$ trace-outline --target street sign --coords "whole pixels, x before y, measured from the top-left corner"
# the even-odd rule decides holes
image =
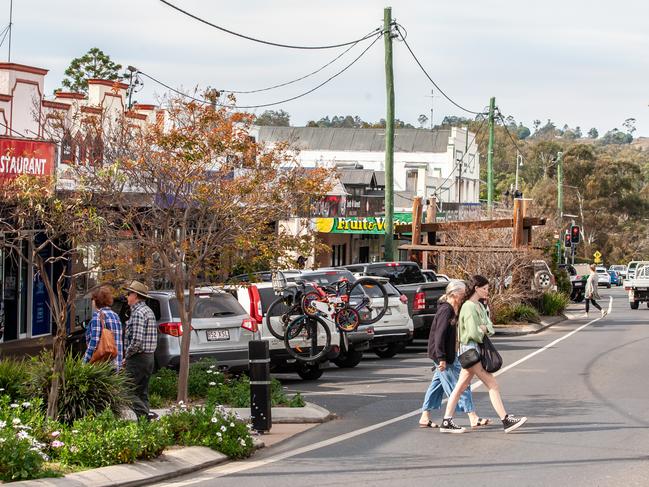
[[[595,251],[595,252],[593,255],[595,264],[600,264],[602,263],[602,259],[601,261],[602,254],[598,251]]]

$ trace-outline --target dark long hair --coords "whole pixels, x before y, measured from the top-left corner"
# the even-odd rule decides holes
[[[469,300],[475,292],[477,287],[483,287],[488,284],[489,284],[489,280],[483,276],[479,275],[474,275],[469,282],[467,292],[465,296],[465,301]]]

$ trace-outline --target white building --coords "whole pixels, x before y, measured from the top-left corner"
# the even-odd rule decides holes
[[[394,147],[394,192],[401,196],[420,196],[426,199],[434,195],[442,202],[458,203],[458,190],[461,203],[479,203],[480,183],[479,179],[480,167],[479,153],[474,134],[463,128],[454,128],[431,131],[422,129],[396,129]],[[380,171],[385,170],[385,129],[287,127],[264,127],[255,127],[258,142],[271,144],[288,141],[299,151],[298,159],[305,166],[353,166]]]

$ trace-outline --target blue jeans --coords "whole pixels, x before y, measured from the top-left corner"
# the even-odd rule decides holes
[[[458,358],[441,373],[437,368],[425,395],[422,411],[428,411],[434,409],[440,409],[442,401],[443,395],[450,396],[458,380],[461,368]],[[471,387],[468,387],[462,394],[455,411],[469,413],[475,410],[472,399]]]

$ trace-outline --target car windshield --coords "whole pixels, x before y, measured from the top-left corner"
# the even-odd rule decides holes
[[[194,310],[191,318],[210,318],[243,315],[245,311],[236,299],[229,293],[219,294],[197,295],[194,304]],[[179,305],[177,299],[173,298],[169,302],[172,317],[179,318]]]

